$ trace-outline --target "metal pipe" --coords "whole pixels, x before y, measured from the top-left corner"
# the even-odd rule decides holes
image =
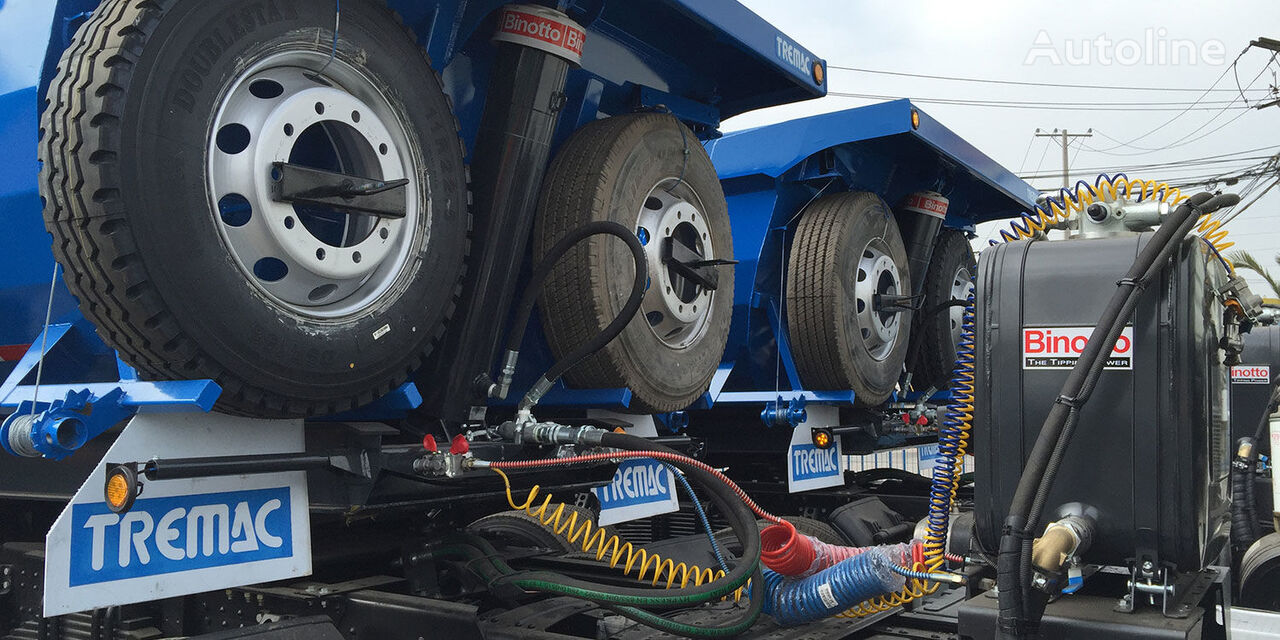
[[[303,453],[294,453],[198,458],[155,459],[144,464],[143,471],[148,480],[164,480],[221,476],[260,474],[289,471],[301,471],[328,468],[331,464],[331,454]]]

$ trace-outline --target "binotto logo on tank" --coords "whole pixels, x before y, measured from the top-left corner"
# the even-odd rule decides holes
[[[1037,327],[1022,329],[1022,357],[1024,369],[1070,369],[1074,366],[1088,343],[1093,327]],[[1125,327],[1106,359],[1105,369],[1122,370],[1133,370],[1133,327]]]
[[[1242,384],[1270,384],[1271,380],[1271,369],[1269,365],[1233,365],[1230,370],[1231,382]]]
[[[527,38],[563,49],[575,57],[581,57],[585,36],[585,31],[550,18],[514,9],[506,9],[503,14],[499,33],[519,37]]]

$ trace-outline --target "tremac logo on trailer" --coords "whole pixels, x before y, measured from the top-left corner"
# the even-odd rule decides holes
[[[844,475],[840,438],[835,438],[830,447],[823,449],[813,443],[813,425],[825,426],[838,424],[838,411],[836,407],[815,405],[807,407],[807,421],[794,428],[787,454],[788,492],[793,493],[843,485]]]
[[[112,513],[105,503],[74,504],[72,510],[70,585],[75,586],[292,556],[292,532],[290,514],[290,493],[288,487],[146,499],[139,499],[128,513]]]
[[[598,523],[602,526],[675,511],[679,509],[674,476],[668,467],[660,461],[647,458],[628,460],[620,463],[611,484],[591,489],[601,504],[601,511]]]

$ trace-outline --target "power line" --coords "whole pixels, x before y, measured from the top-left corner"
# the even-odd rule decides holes
[[[1246,157],[1224,158],[1200,161],[1193,160],[1135,165],[1114,165],[1074,169],[1078,172],[1094,172],[1113,171],[1137,172],[1184,169],[1204,169],[1216,165],[1233,165],[1244,162],[1249,162],[1236,168],[1246,168],[1258,165],[1257,163],[1248,161],[1268,160],[1273,156],[1250,156]],[[1020,174],[1019,177],[1025,180],[1042,178],[1061,177],[1061,173],[1037,173],[1035,174]]]
[[[1046,87],[1080,89],[1091,89],[1139,91],[1200,92],[1204,89],[1184,87],[1160,87],[1086,84],[1053,83],[1003,80],[923,74],[868,69],[828,64],[828,68],[872,74],[966,82],[1003,85]],[[1231,89],[1210,89],[1214,91],[1234,91]]]
[[[1142,135],[1104,150],[1094,150],[1101,153],[1108,153],[1122,147],[1130,146],[1138,140],[1145,138],[1167,126],[1189,112],[1195,109],[1193,105],[1162,124]],[[1162,146],[1159,150],[1164,150],[1178,146],[1188,138],[1194,135],[1219,118],[1230,106],[1229,104],[1207,121],[1188,134],[1169,144]],[[1246,46],[1231,64],[1205,92],[1197,99],[1197,103],[1209,94],[1212,89],[1223,79],[1228,71],[1234,72],[1239,61],[1252,47],[1252,43]],[[1273,54],[1245,90],[1250,89],[1276,59],[1276,54]],[[1232,99],[1233,103],[1239,100],[1244,94],[1244,90],[1240,90],[1240,96]],[[1141,155],[1117,153],[1113,155]],[[1205,136],[1202,136],[1191,141],[1199,140]],[[1238,116],[1228,123],[1233,122]],[[1215,132],[1223,127],[1219,127]],[[1247,108],[1247,99],[1245,104]]]
[[[1224,70],[1208,89],[1199,95],[1194,103],[1168,120],[1147,132],[1135,138],[1129,140],[1115,147],[1105,150],[1098,150],[1101,152],[1111,151],[1120,147],[1130,145],[1135,142],[1145,138],[1161,130],[1174,122],[1194,109],[1195,105],[1208,96],[1235,66],[1252,45],[1247,45],[1237,56],[1228,68]]]

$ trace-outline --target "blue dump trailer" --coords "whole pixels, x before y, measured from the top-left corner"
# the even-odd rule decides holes
[[[1152,227],[1186,209],[1171,191],[1109,178],[1037,205],[1038,192],[905,99],[724,134],[721,122],[748,111],[825,96],[827,62],[733,0],[559,0],[510,5],[489,0],[0,0],[0,212],[7,229],[0,259],[0,448],[0,636],[7,638],[465,638],[856,637],[893,627],[899,635],[1024,633],[1044,611],[996,621],[987,579],[996,574],[990,518],[1001,517],[1025,450],[977,449],[994,485],[977,499],[966,466],[975,396],[974,300],[989,300],[970,243],[977,223],[1013,218],[1026,237],[1085,209],[1098,237]],[[1121,628],[1181,627],[1133,599],[1157,593],[1197,630],[1220,576],[1135,556]],[[1046,595],[1078,589],[1098,509],[1056,513],[1035,582]],[[1180,273],[1218,284],[1246,318],[1210,320],[1196,331],[1232,338],[1264,319],[1238,282],[1188,240]],[[906,464],[852,473],[849,457],[885,451]],[[1158,241],[1148,234],[1097,254],[1112,261]],[[1200,547],[1207,568],[1219,512],[1209,509]],[[1173,595],[1173,579],[1193,581],[1200,596]],[[1080,619],[1050,610],[1045,625]],[[1087,350],[1054,360],[1090,363]],[[1032,382],[1001,381],[1004,394]]]

